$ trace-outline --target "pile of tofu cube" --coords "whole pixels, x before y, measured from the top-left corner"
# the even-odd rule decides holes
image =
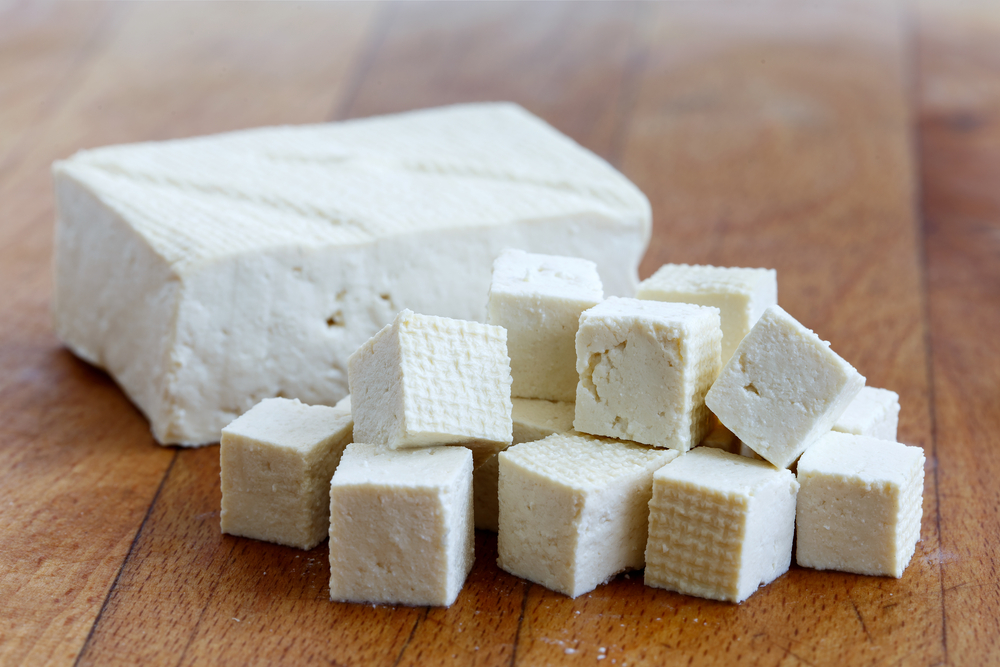
[[[626,571],[643,568],[646,585],[706,598],[738,603],[788,570],[795,539],[797,563],[803,567],[899,577],[914,553],[920,530],[924,467],[923,450],[895,442],[899,405],[895,392],[865,387],[865,379],[822,340],[778,306],[775,270],[667,264],[640,285],[635,298],[605,298],[595,264],[585,260],[508,250],[495,261],[485,324],[403,312],[349,358],[350,396],[333,407],[309,406],[284,398],[266,399],[222,430],[222,532],[310,549],[329,536],[331,600],[447,606],[455,600],[474,561],[474,528],[497,531],[500,568],[574,598]]]

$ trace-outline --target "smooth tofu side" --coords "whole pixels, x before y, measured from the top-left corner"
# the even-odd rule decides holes
[[[832,427],[833,431],[873,437],[884,440],[893,441],[897,439],[898,417],[900,410],[898,394],[889,390],[865,386],[851,402]]]
[[[575,414],[575,402],[553,401],[542,399],[512,398],[513,444],[517,444],[539,440],[555,433],[567,433],[572,431]]]
[[[405,436],[405,425],[403,401],[403,370],[398,332],[399,322],[397,317],[360,346],[348,359],[348,368],[351,392],[351,409],[354,422],[354,438],[357,443],[393,443],[401,441]]]

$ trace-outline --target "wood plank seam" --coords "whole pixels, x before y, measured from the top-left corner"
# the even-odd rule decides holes
[[[396,659],[393,664],[393,667],[397,667],[400,663],[407,649],[414,637],[418,628],[427,617],[431,607],[425,607],[423,613],[416,620],[406,641],[403,645]]]
[[[325,118],[329,122],[343,120],[347,117],[359,94],[366,78],[371,70],[385,40],[397,11],[396,3],[383,6],[373,28],[370,32],[365,46],[356,66],[352,68],[351,79],[339,101],[335,103]]]
[[[529,595],[533,583],[529,581],[525,585],[523,592],[522,605],[517,625],[517,629],[515,635],[510,665],[513,667],[517,662],[517,657],[519,641],[523,622],[526,613]]]

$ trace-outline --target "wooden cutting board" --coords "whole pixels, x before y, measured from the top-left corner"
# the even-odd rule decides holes
[[[995,5],[531,3],[269,4],[55,4],[1,0],[0,10],[0,664],[577,664],[998,664],[1000,657],[996,543],[1000,540],[1000,365],[1000,14]],[[106,375],[71,356],[55,339],[49,323],[53,207],[48,165],[84,146],[172,138],[269,124],[317,122],[474,100],[515,100],[614,164],[648,194],[656,222],[642,277],[667,261],[775,267],[781,304],[866,375],[870,385],[896,390],[901,398],[900,440],[924,448],[927,462],[921,542],[901,580],[793,569],[737,607],[646,588],[633,572],[573,601],[497,570],[495,535],[477,534],[477,563],[457,603],[447,610],[329,603],[326,546],[305,552],[219,534],[218,447],[188,450],[156,446],[142,417]]]

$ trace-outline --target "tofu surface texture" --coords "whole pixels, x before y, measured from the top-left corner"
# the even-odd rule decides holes
[[[840,432],[873,437],[883,440],[896,441],[900,407],[898,394],[889,390],[871,387],[864,387],[833,425],[832,430]]]
[[[632,295],[651,229],[650,206],[643,193],[608,164],[516,105],[496,103],[464,105],[328,124],[266,128],[198,138],[107,147],[83,151],[53,165],[56,202],[54,324],[57,335],[77,356],[107,371],[150,421],[155,440],[164,444],[199,445],[217,441],[221,428],[264,398],[281,395],[330,406],[348,392],[347,357],[403,309],[483,322],[492,261],[507,247],[582,257],[596,262],[608,294]]]
[[[746,446],[777,467],[788,468],[807,447],[827,433],[864,386],[865,380],[851,365],[831,350],[829,345],[778,306],[771,306],[764,313],[724,367],[704,399],[708,407]]]
[[[581,313],[603,300],[603,291],[596,264],[588,260],[569,257],[536,254],[512,249],[501,254],[494,263],[492,280],[488,298],[487,323],[505,327],[513,380],[511,396],[559,401],[574,401],[578,381],[575,340]]]
[[[577,369],[579,373],[574,428],[578,431],[686,451],[696,446],[711,429],[713,417],[705,404],[705,396],[720,370],[721,331],[718,308],[681,303],[669,303],[612,297],[582,314],[577,339]]]
[[[327,537],[329,522],[329,494],[330,482],[346,446],[351,442],[353,421],[349,407],[308,406],[294,399],[273,398],[264,400],[222,430],[220,453],[222,497],[220,519],[222,532],[310,550]]]
[[[836,570],[861,574],[901,577],[913,555],[920,533],[924,479],[925,458],[921,448],[865,436],[831,432],[804,453],[798,464],[798,476],[801,486],[798,502],[796,560],[802,567]]]
[[[511,380],[505,329],[476,322],[417,314],[405,309],[389,324],[352,354],[348,361],[355,440],[394,448],[417,447],[477,440],[506,447],[512,440],[510,384]]]
[[[743,337],[748,333],[767,307],[777,304],[777,279],[775,269],[719,267],[704,265],[666,264],[640,284],[636,294],[637,298],[663,301],[691,303],[719,308],[721,316],[722,340],[722,364],[726,363],[733,354]]]
[[[642,568],[653,473],[676,458],[679,452],[579,434],[556,434],[538,441],[516,445],[500,454],[498,564],[504,570],[571,597],[577,597],[608,581],[620,571]]]
[[[395,604],[449,606],[455,601],[473,564],[474,540],[472,494],[472,453],[464,447],[444,446],[393,451],[382,446],[356,443],[348,446],[330,486],[330,597],[337,601]]]
[[[796,496],[799,486],[790,471],[774,468],[770,464],[711,448],[697,448],[658,471],[653,478],[653,494],[649,509],[649,535],[645,555],[645,584],[651,586],[705,598],[739,603],[789,569],[795,522]]]

